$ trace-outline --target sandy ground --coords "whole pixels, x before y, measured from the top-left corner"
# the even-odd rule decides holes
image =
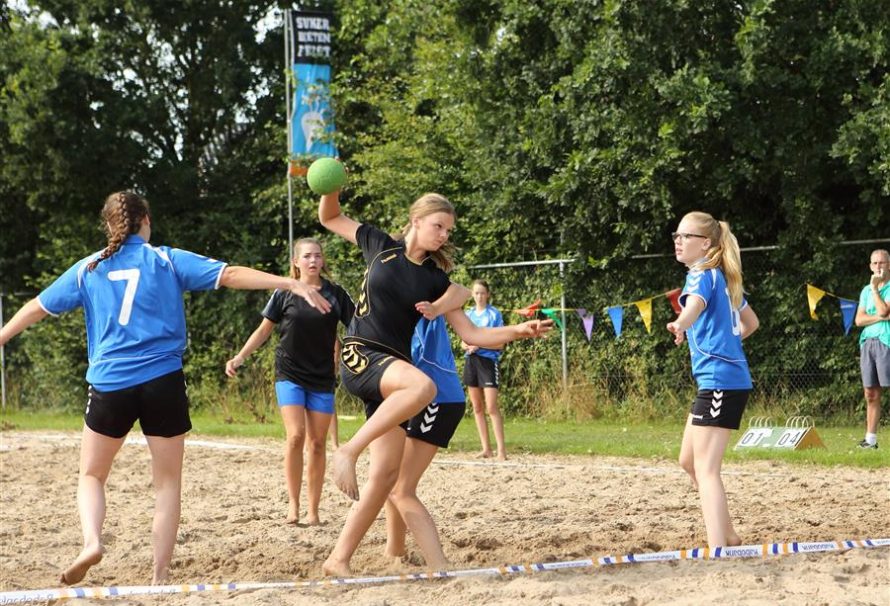
[[[567,560],[703,546],[706,542],[697,497],[672,461],[586,457],[518,456],[504,464],[474,460],[463,454],[440,453],[421,485],[421,495],[438,522],[445,550],[457,569]],[[296,604],[379,605],[427,603],[448,606],[468,604],[638,605],[643,604],[890,604],[890,548],[748,560],[662,562],[507,576],[407,582],[377,585],[132,597],[115,604],[235,605]],[[323,526],[313,528],[285,526],[286,500],[279,441],[190,437],[186,453],[183,513],[172,571],[174,583],[295,581],[320,578],[320,565],[333,546],[349,506],[348,500],[326,484],[322,505]],[[822,468],[759,462],[727,466],[725,480],[734,522],[746,544],[890,537],[890,471]],[[75,505],[79,444],[78,433],[0,432],[0,591],[57,588],[59,571],[78,553],[81,540]],[[150,581],[150,527],[153,505],[147,448],[138,435],[120,451],[109,482],[105,559],[88,573],[84,586],[143,585]],[[382,518],[372,528],[353,560],[355,574],[362,577],[425,570],[415,546],[406,563],[388,561],[382,555],[385,538]]]

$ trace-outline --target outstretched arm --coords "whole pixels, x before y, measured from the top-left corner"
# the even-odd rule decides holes
[[[29,327],[49,315],[41,306],[37,298],[33,298],[28,302],[4,325],[0,329],[0,346],[5,345],[9,340]]]
[[[231,359],[227,361],[225,368],[226,374],[230,377],[235,377],[238,367],[242,366],[246,358],[264,344],[268,339],[274,329],[275,324],[266,318],[264,318],[256,330],[252,333],[238,353]]]
[[[416,310],[422,314],[426,319],[431,320],[443,314],[453,310],[458,310],[462,307],[472,294],[470,290],[463,286],[452,282],[444,294],[438,298],[435,302],[422,301],[415,304]]]
[[[228,288],[238,289],[267,290],[276,289],[287,290],[307,301],[310,305],[323,313],[330,311],[330,303],[319,293],[318,289],[307,285],[297,280],[287,277],[278,276],[243,266],[226,266],[219,284]]]
[[[705,307],[704,300],[697,296],[688,296],[686,299],[686,304],[677,319],[667,324],[667,328],[674,336],[674,340],[677,345],[681,344],[685,337],[685,332],[697,319]]]
[[[360,224],[342,213],[339,202],[339,190],[330,194],[323,195],[320,200],[318,212],[319,221],[325,228],[334,233],[355,244],[357,243],[356,236],[356,232]]]
[[[512,341],[523,338],[533,338],[545,336],[552,328],[553,320],[534,320],[519,324],[488,328],[482,328],[473,324],[460,308],[447,312],[445,316],[447,321],[462,340],[469,344],[490,349],[496,349]]]

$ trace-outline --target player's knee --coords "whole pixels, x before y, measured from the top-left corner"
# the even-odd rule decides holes
[[[320,439],[315,439],[311,437],[308,437],[306,447],[308,452],[315,456],[322,456],[325,452],[325,438],[323,437]]]
[[[679,465],[685,472],[691,476],[695,477],[695,469],[694,462],[692,457],[684,454],[681,454],[678,460]]]
[[[287,435],[286,442],[286,448],[290,451],[298,451],[302,450],[305,440],[305,430],[299,430],[301,431],[296,431]]]

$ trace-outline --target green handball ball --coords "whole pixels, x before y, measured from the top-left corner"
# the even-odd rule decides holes
[[[307,173],[307,182],[309,187],[315,194],[324,195],[332,193],[340,189],[346,184],[347,178],[346,172],[343,166],[338,160],[328,157],[316,159],[310,166]]]

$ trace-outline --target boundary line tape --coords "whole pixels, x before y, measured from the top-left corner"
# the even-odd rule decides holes
[[[690,560],[763,558],[795,554],[845,551],[858,548],[871,549],[890,546],[890,538],[875,539],[810,542],[774,543],[729,547],[683,549],[649,553],[604,556],[599,558],[545,563],[520,564],[450,571],[435,571],[386,576],[339,578],[304,581],[207,583],[153,586],[84,587],[0,592],[0,605],[78,598],[101,598],[222,591],[248,591],[262,589],[312,588],[329,586],[374,585],[397,582],[428,580],[442,578],[461,578],[477,576],[506,576],[517,574],[647,562]]]

